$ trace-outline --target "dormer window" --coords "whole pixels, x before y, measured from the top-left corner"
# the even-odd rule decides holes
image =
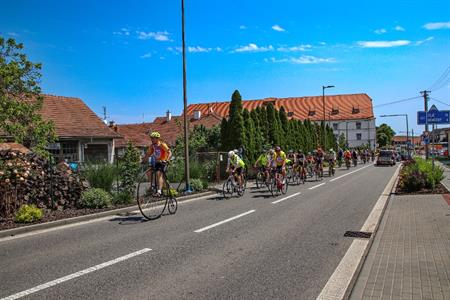
[[[331,112],[331,115],[335,115],[339,114],[339,108],[333,108]]]
[[[352,109],[352,114],[356,114],[360,113],[360,110],[358,106],[358,108],[354,107]]]
[[[295,112],[288,112],[287,115],[289,117],[293,117],[294,113]]]
[[[308,115],[309,116],[314,116],[315,114],[315,110],[309,110]]]

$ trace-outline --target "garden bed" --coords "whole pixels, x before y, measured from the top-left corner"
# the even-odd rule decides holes
[[[403,167],[400,172],[398,183],[395,193],[400,195],[409,194],[449,194],[448,190],[441,182],[444,178],[444,170],[439,166],[434,166],[430,160],[425,160],[420,158],[416,158],[412,160],[405,162]]]
[[[81,216],[93,214],[108,211],[122,208],[129,207],[136,205],[136,203],[127,204],[117,205],[113,207],[93,209],[94,208],[84,208],[80,209],[72,208],[61,210],[45,210],[43,218],[41,220],[30,223],[19,223],[15,222],[13,218],[0,220],[0,230],[4,230],[32,225],[65,219]]]

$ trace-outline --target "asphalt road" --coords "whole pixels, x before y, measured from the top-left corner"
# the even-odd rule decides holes
[[[316,299],[351,244],[353,238],[343,237],[344,231],[360,229],[395,170],[391,167],[375,167],[371,165],[359,165],[349,170],[339,169],[333,181],[326,177],[320,182],[311,182],[298,186],[290,186],[287,195],[274,198],[262,190],[248,189],[243,197],[223,200],[220,196],[178,204],[178,212],[172,216],[167,215],[158,220],[145,222],[139,215],[115,218],[7,241],[0,241],[0,299],[25,291],[21,296],[31,299],[218,299]],[[242,216],[208,229],[206,227],[242,214]],[[291,195],[291,197],[277,203],[271,203]],[[350,172],[354,172],[343,177],[338,177]]]

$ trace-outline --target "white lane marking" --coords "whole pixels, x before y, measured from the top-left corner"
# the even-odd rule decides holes
[[[323,289],[317,298],[319,300],[334,300],[347,299],[356,281],[354,279],[363,263],[363,259],[367,254],[369,244],[370,240],[355,239],[339,264]],[[398,175],[400,166],[396,170],[377,201],[370,215],[361,229],[363,231],[374,232],[377,228],[382,216],[383,211],[390,194],[392,190],[396,179]],[[374,234],[372,234],[372,239],[374,238]]]
[[[301,192],[298,192],[296,193],[281,199],[271,202],[273,204],[275,204],[283,201],[296,196],[301,194]]]
[[[90,273],[112,265],[142,254],[152,250],[153,249],[145,248],[143,249],[126,255],[106,262],[83,270],[60,278],[37,286],[32,288],[9,296],[1,299],[0,300],[9,300],[18,299],[32,294],[37,292],[51,287],[73,279]]]
[[[317,185],[310,187],[309,190],[310,190],[314,189],[323,185],[325,185],[325,181],[324,183],[321,183]]]
[[[199,233],[205,231],[214,227],[218,226],[236,219],[252,213],[256,211],[257,210],[251,210],[246,212],[228,219],[221,221],[211,225],[205,227],[194,231],[194,232]]]
[[[350,172],[342,175],[333,179],[330,180],[330,182],[332,182],[341,178],[349,175],[359,171],[368,167],[372,166],[372,164],[369,165]]]

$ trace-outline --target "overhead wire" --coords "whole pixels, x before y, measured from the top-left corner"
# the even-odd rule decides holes
[[[428,90],[433,91],[435,91],[441,88],[442,88],[442,84],[444,85],[448,82],[450,78],[446,78],[450,76],[450,64],[444,71],[441,75],[428,89]]]

